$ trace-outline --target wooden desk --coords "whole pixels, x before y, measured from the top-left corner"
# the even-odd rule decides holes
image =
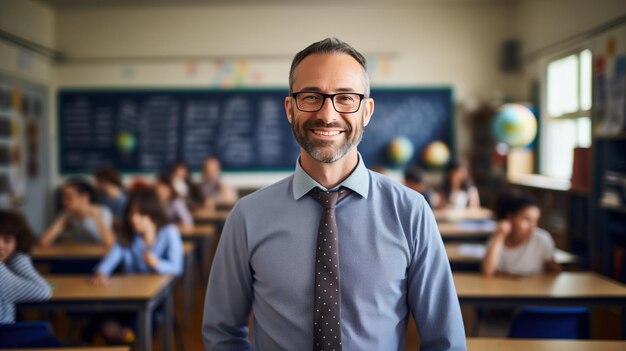
[[[23,309],[76,311],[99,312],[128,311],[135,312],[137,316],[138,334],[137,342],[138,348],[144,351],[152,351],[152,319],[153,311],[163,302],[165,315],[163,329],[164,350],[172,350],[171,335],[173,328],[173,290],[175,277],[167,275],[127,275],[111,276],[108,286],[93,286],[88,283],[89,276],[81,275],[68,276],[56,275],[44,276],[53,288],[51,299],[43,302],[18,304],[18,308]]]
[[[493,212],[486,208],[467,208],[465,209],[438,209],[433,211],[435,218],[438,222],[456,222],[464,220],[488,220],[493,219]]]
[[[474,270],[479,270],[486,248],[484,244],[469,244],[449,243],[445,243],[445,248],[449,261],[452,266],[458,266],[462,265],[467,268],[477,268]],[[560,264],[567,267],[578,263],[578,257],[568,252],[556,248],[555,255],[555,261]]]
[[[105,246],[96,244],[70,244],[65,243],[61,244],[56,244],[48,247],[34,246],[30,254],[33,260],[52,260],[59,259],[63,260],[70,259],[100,259],[104,257],[108,251],[108,250]]]
[[[212,224],[220,228],[225,222],[227,218],[230,213],[230,210],[216,210],[198,209],[193,212],[193,218],[195,223],[200,224]]]
[[[48,262],[68,260],[80,260],[93,261],[92,265],[93,267],[107,254],[108,250],[103,245],[87,244],[64,244],[53,245],[49,247],[36,247],[31,251],[31,256],[35,262]],[[194,256],[194,251],[197,245],[193,242],[183,242],[184,264],[184,271],[182,281],[183,285],[184,305],[183,315],[185,322],[189,320],[191,312],[191,297],[193,289],[193,273],[192,275]],[[192,232],[190,236],[197,235]]]
[[[480,221],[471,221],[449,222],[437,222],[438,228],[444,242],[456,241],[473,242],[485,242],[496,229],[496,222],[491,220],[484,220]]]
[[[212,261],[212,255],[216,241],[214,240],[216,231],[216,227],[213,225],[203,224],[205,225],[195,225],[192,227],[188,227],[178,226],[184,241],[194,241],[199,248],[198,251],[198,261],[200,264],[200,273],[203,278],[203,280],[207,278],[209,274]]]
[[[536,275],[524,277],[495,277],[487,278],[478,273],[454,272],[453,275],[458,297],[461,304],[483,307],[513,307],[533,305],[538,306],[573,306],[596,307],[622,307],[622,336],[626,339],[626,286],[620,283],[591,272],[563,272],[557,275]]]
[[[577,340],[561,340],[539,339],[510,339],[488,338],[467,338],[467,350],[471,351],[568,351],[621,351],[626,350],[626,342],[622,341]]]

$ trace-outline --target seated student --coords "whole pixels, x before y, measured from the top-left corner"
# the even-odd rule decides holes
[[[192,182],[187,163],[183,161],[177,161],[170,170],[168,175],[169,181],[173,189],[176,196],[181,199],[191,208],[202,207],[202,196],[196,185]]]
[[[95,171],[94,176],[96,180],[96,186],[98,190],[99,202],[109,208],[115,217],[119,220],[123,219],[125,206],[126,206],[127,198],[125,190],[120,175],[116,170],[109,168],[103,168]]]
[[[121,264],[122,272],[127,273],[150,273],[180,275],[183,271],[183,246],[180,232],[176,226],[170,223],[154,189],[149,187],[132,192],[126,211],[125,222],[126,230],[120,240],[97,266],[95,275],[89,281],[95,285],[105,285],[113,271]],[[101,333],[107,341],[114,343],[124,343],[132,341],[132,331],[128,328],[123,327],[116,321],[108,320],[100,325]],[[123,314],[116,316],[124,320],[132,320],[134,316]]]
[[[39,274],[35,269],[28,254],[34,236],[27,222],[21,214],[12,211],[0,210],[0,323],[15,323],[15,303],[31,301],[41,301],[49,299],[51,295],[50,285]]]
[[[478,190],[473,184],[466,168],[462,163],[457,161],[452,163],[449,167],[445,177],[442,192],[439,208],[451,208],[455,209],[472,208],[476,208],[480,207],[480,202]]]
[[[186,227],[190,227],[193,226],[193,218],[191,213],[185,202],[177,196],[167,176],[163,175],[159,175],[156,180],[155,187],[158,198],[161,204],[165,208],[166,214],[168,219],[176,224],[180,224]]]
[[[204,207],[212,209],[219,203],[233,204],[237,199],[237,195],[234,189],[224,182],[221,178],[221,165],[219,159],[212,156],[205,159],[203,163],[203,178],[200,186],[200,190],[202,194]]]
[[[432,190],[424,183],[422,177],[422,173],[419,167],[414,166],[406,169],[404,173],[404,185],[411,189],[416,191],[423,195],[427,202],[432,208],[436,208],[439,203],[439,196],[436,191]]]
[[[40,239],[40,245],[44,246],[50,246],[57,238],[62,241],[68,242],[91,243],[101,243],[110,248],[115,242],[115,236],[112,230],[112,213],[107,207],[95,204],[96,195],[95,191],[91,185],[85,181],[77,179],[67,181],[62,189],[62,199],[63,211],[56,219],[50,227],[45,231]]]
[[[482,263],[482,273],[486,276],[492,276],[497,273],[516,275],[526,275],[546,272],[557,273],[561,271],[561,266],[554,261],[555,244],[549,233],[537,226],[541,213],[539,206],[534,200],[526,195],[507,194],[499,197],[497,203],[496,216],[499,221],[495,232],[488,243],[487,250]]]

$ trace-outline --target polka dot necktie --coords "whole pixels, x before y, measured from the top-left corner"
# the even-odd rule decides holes
[[[340,316],[340,286],[338,244],[338,233],[335,216],[335,207],[338,201],[349,193],[348,189],[342,188],[338,191],[325,191],[315,188],[308,194],[320,203],[323,208],[317,237],[314,291],[314,351],[338,351],[342,350]]]

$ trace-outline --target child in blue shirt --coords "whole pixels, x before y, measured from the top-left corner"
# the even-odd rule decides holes
[[[183,248],[181,235],[177,227],[170,223],[153,187],[135,190],[131,195],[126,210],[125,223],[126,231],[96,268],[96,274],[90,281],[95,285],[107,285],[108,278],[115,269],[120,265],[123,273],[149,273],[179,275],[183,273]],[[120,326],[116,321],[105,321],[100,328],[104,338],[113,343],[126,343],[132,341],[131,330]]]

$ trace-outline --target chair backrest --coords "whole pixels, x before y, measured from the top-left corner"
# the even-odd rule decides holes
[[[515,316],[512,323],[509,335],[512,338],[535,338],[566,339],[590,339],[590,311],[586,308],[555,308],[533,307],[523,307]]]
[[[61,347],[62,345],[54,335],[48,323],[39,321],[27,322],[18,322],[11,324],[0,324],[0,349],[15,348],[57,347]]]

